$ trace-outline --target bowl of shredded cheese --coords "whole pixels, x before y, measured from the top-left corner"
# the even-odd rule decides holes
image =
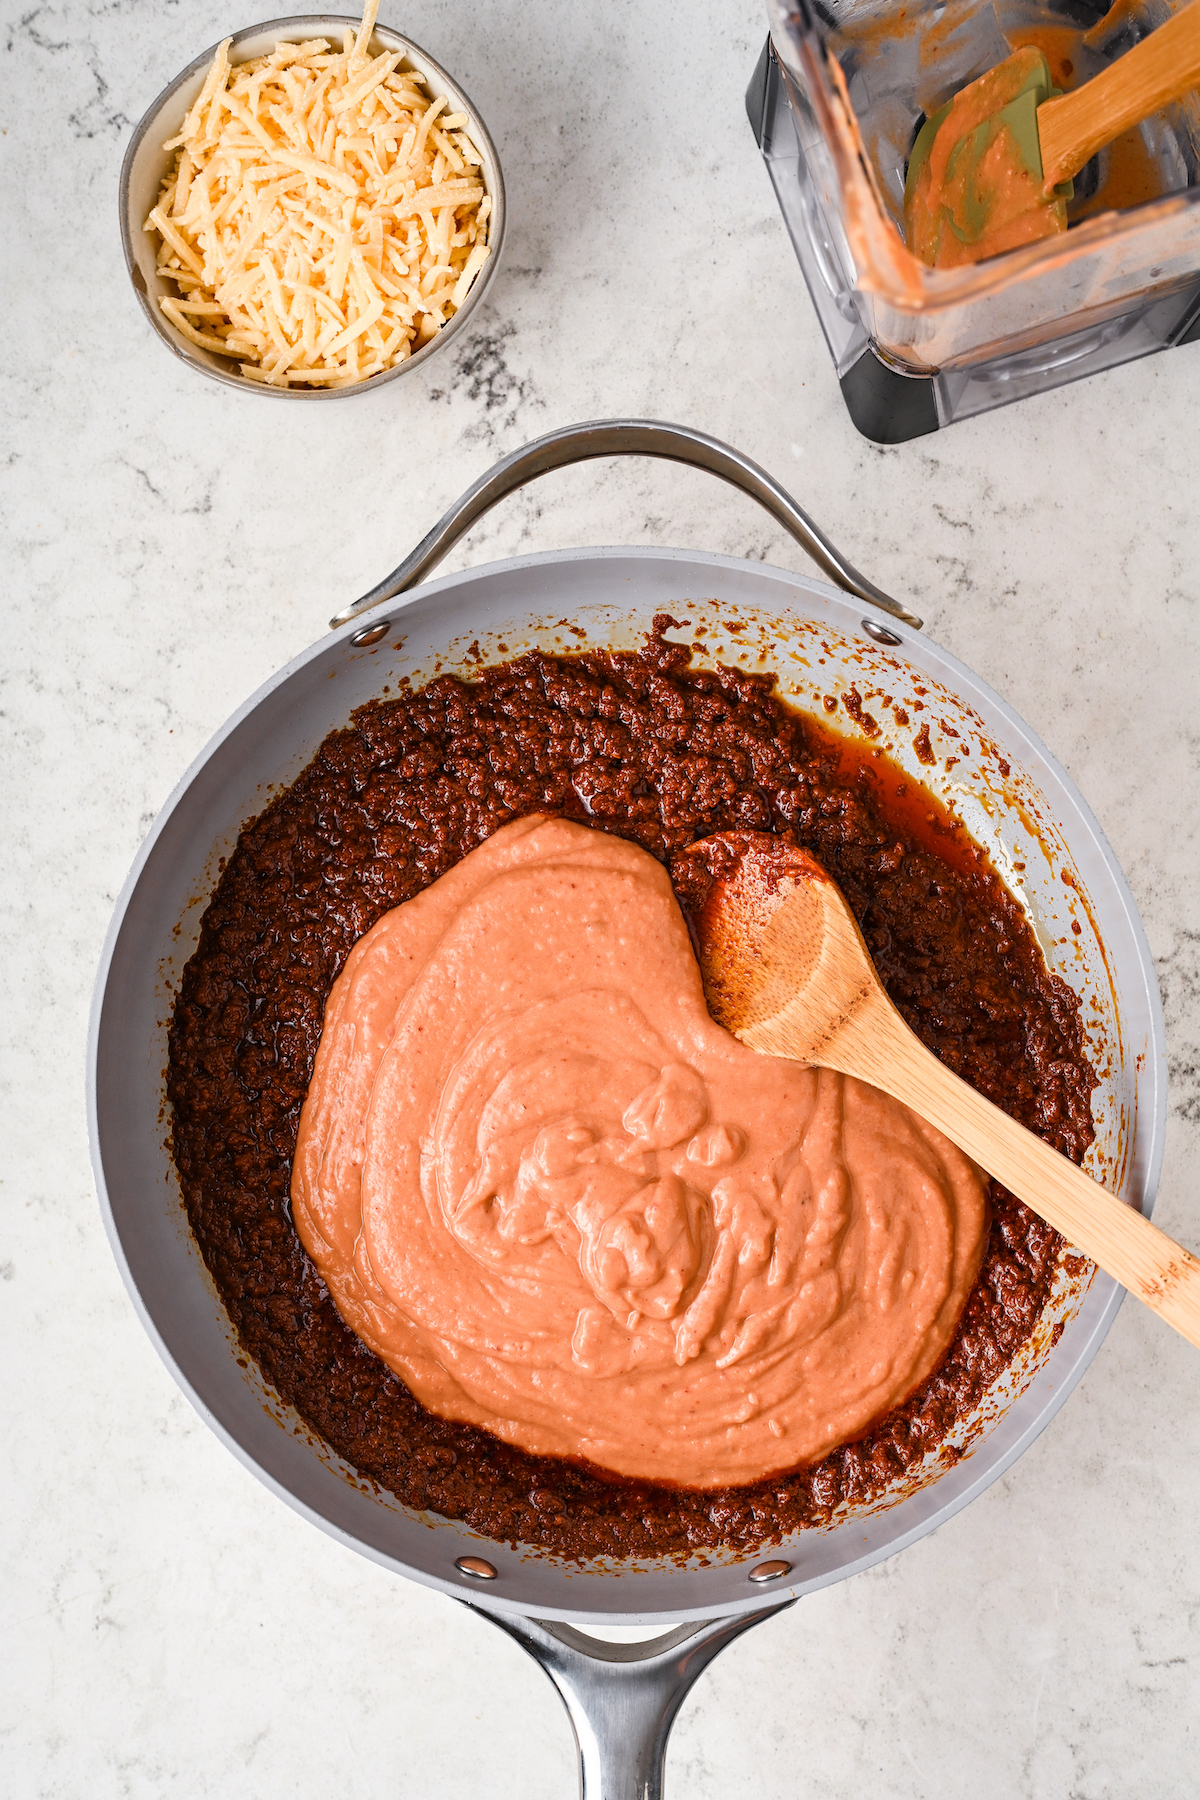
[[[465,92],[418,45],[375,22],[378,0],[368,0],[361,22],[327,15],[285,18],[245,29],[202,55],[168,86],[142,118],[126,153],[121,178],[121,227],[127,266],[142,309],[159,335],[181,359],[219,381],[261,393],[314,398],[362,392],[420,365],[458,332],[487,289],[498,262],[506,222],[503,179],[493,142]]]

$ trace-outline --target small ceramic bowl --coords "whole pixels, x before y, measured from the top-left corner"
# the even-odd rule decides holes
[[[378,24],[371,39],[374,51],[403,51],[402,67],[417,72],[431,98],[447,97],[451,112],[465,112],[471,121],[469,134],[482,158],[481,179],[493,205],[488,224],[490,252],[464,303],[424,346],[390,369],[344,387],[277,387],[241,376],[235,362],[191,343],[175,328],[160,308],[159,298],[176,290],[157,274],[157,236],[143,229],[175,154],[161,147],[176,134],[199,92],[216,53],[216,44],[201,54],[163,90],[137,125],[123,161],[120,182],[120,224],[126,264],[143,312],[157,335],[181,360],[208,377],[241,391],[284,400],[326,401],[369,392],[424,365],[460,333],[495,276],[503,244],[506,214],[504,184],[496,148],[472,101],[446,71],[414,42]],[[268,54],[278,43],[326,37],[340,44],[344,29],[357,29],[358,19],[331,15],[308,15],[275,19],[233,34],[228,55],[232,64]]]

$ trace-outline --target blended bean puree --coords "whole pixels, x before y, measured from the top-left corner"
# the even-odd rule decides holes
[[[684,922],[701,916],[712,880],[693,845],[718,833],[771,832],[816,854],[848,896],[889,994],[923,1041],[957,1073],[1077,1162],[1091,1140],[1091,1087],[1076,996],[1048,970],[1024,915],[966,834],[873,746],[878,724],[854,688],[825,708],[846,711],[846,738],[781,703],[767,677],[698,667],[664,615],[641,651],[530,655],[373,702],[325,740],[307,768],[244,828],[210,899],[170,1020],[168,1080],[174,1152],[191,1227],[244,1350],[276,1393],[365,1480],[499,1541],[529,1542],[570,1558],[748,1550],[876,1495],[944,1444],[1035,1329],[1065,1248],[1056,1234],[992,1181],[975,1280],[980,1197],[971,1172],[936,1136],[862,1086],[756,1057],[705,1022]],[[903,1228],[893,1264],[874,1249],[878,1154],[887,1139]],[[825,1407],[802,1400],[799,1364],[823,1383],[844,1349],[855,1375]],[[615,893],[636,912],[640,976],[625,968]],[[526,1060],[528,1119],[500,1066],[510,1054]],[[929,760],[934,713],[896,716]],[[814,1275],[822,1213],[839,1248]],[[569,866],[582,885],[536,904]],[[504,959],[481,949],[503,927]],[[747,1417],[726,1403],[735,1382]]]
[[[986,1198],[979,1173],[947,1140],[893,1099],[856,1080],[754,1053],[710,1020],[688,931],[665,868],[644,850],[593,828],[536,816],[503,827],[427,890],[386,914],[354,948],[331,993],[292,1170],[295,1225],[345,1321],[433,1412],[484,1427],[536,1455],[578,1456],[624,1475],[713,1488],[817,1459],[902,1401],[946,1352],[977,1271],[986,1231]]]
[[[1039,162],[1032,163],[1004,113],[1034,76],[1047,69],[1041,49],[1026,45],[958,93],[946,111],[917,179],[905,188],[905,236],[911,251],[933,267],[948,268],[973,263],[1067,230],[1066,204],[1062,196],[1044,191]]]
[[[948,268],[977,262],[1034,241],[1058,235],[1091,216],[1143,204],[1168,192],[1169,179],[1136,125],[1104,145],[1073,182],[1047,190],[1041,176],[1040,130],[1026,103],[1022,123],[1020,94],[1032,87],[1040,97],[1071,91],[1107,65],[1097,50],[1120,27],[1120,3],[1089,27],[1035,16],[1020,26],[1006,20],[1004,34],[1014,54],[963,89],[928,122],[937,131],[928,158],[921,159],[922,132],[913,147],[905,192],[904,236],[911,251],[930,266]],[[913,15],[906,28],[925,31],[921,15]],[[860,34],[860,41],[870,42],[870,30]]]

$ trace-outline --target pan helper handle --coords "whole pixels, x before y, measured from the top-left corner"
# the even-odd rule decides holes
[[[800,544],[816,564],[837,586],[919,630],[923,621],[868,580],[849,563],[789,494],[763,468],[721,441],[687,427],[653,421],[620,419],[579,424],[551,432],[501,460],[462,495],[426,537],[388,577],[329,621],[334,630],[413,587],[431,573],[462,535],[499,501],[541,475],[582,461],[609,456],[642,455],[685,463],[709,471],[756,499]]]

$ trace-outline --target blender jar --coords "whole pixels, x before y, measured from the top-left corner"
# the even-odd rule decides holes
[[[1172,0],[1116,0],[1108,10],[1089,0],[768,0],[772,32],[747,94],[747,107],[855,425],[876,442],[897,442],[1200,335],[1200,102],[1193,93],[1102,150],[1077,177],[1066,233],[961,269],[931,269],[907,251],[902,230],[904,181],[909,151],[922,121],[967,83],[1027,42],[1043,47],[1059,85],[1073,86],[1097,73],[1177,8]]]

